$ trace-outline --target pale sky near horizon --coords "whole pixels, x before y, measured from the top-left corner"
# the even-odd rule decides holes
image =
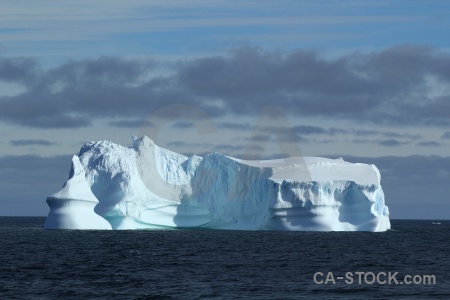
[[[293,155],[276,144],[296,145],[304,156],[343,156],[352,161],[376,163],[380,169],[387,202],[393,218],[449,218],[450,204],[445,195],[450,193],[450,80],[450,1],[135,1],[1,1],[0,9],[0,215],[47,215],[45,197],[57,190],[67,177],[71,156],[87,141],[105,139],[128,146],[131,135],[149,134],[160,145],[185,154],[201,154],[214,151],[238,157]],[[267,139],[271,141],[267,148],[257,144]]]

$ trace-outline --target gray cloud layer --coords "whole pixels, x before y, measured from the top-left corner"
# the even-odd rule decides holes
[[[218,55],[183,61],[171,65],[171,75],[163,75],[155,62],[141,59],[129,60],[111,57],[102,57],[92,60],[73,61],[46,71],[32,58],[0,58],[0,80],[24,85],[28,90],[20,95],[0,97],[0,120],[26,126],[45,128],[71,128],[89,126],[92,119],[113,117],[122,119],[110,125],[130,127],[135,120],[145,118],[154,111],[171,104],[188,104],[205,110],[212,116],[219,116],[231,113],[238,115],[258,115],[260,107],[267,105],[279,105],[295,116],[315,116],[336,119],[387,124],[450,125],[450,95],[448,89],[450,78],[450,54],[435,48],[410,45],[402,45],[371,53],[354,53],[331,59],[322,57],[319,52],[300,50],[285,54],[270,52],[250,47],[244,47],[233,50],[227,55]],[[319,133],[312,128],[303,128],[304,132]]]
[[[13,146],[50,146],[56,144],[47,140],[37,139],[26,139],[24,140],[10,140],[9,144]]]

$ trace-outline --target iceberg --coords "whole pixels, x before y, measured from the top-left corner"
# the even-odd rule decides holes
[[[214,152],[203,157],[194,155],[189,157],[158,146],[149,138],[145,136],[140,138],[133,138],[133,146],[125,147],[108,141],[88,142],[81,149],[78,155],[73,157],[69,179],[60,191],[46,198],[50,209],[44,228],[53,229],[152,229],[185,228],[252,230],[317,231],[385,231],[390,229],[389,211],[385,203],[384,195],[380,182],[381,178],[379,170],[373,165],[346,162],[342,159],[331,159],[316,157],[295,157],[271,160],[242,160]]]

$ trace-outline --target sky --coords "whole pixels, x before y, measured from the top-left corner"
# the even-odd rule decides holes
[[[450,62],[450,1],[264,1],[114,1],[1,1],[0,6],[0,215],[45,216],[49,211],[44,199],[60,188],[69,175],[70,159],[89,140],[107,140],[130,146],[132,135],[147,135],[159,145],[188,155],[217,152],[241,158],[275,158],[295,155],[341,157],[352,162],[375,163],[381,172],[383,190],[393,219],[450,219],[450,212]]]

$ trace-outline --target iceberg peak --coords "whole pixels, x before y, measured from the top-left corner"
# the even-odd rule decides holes
[[[139,138],[137,137],[133,137],[133,146],[136,150],[140,148],[141,147],[149,147],[156,146],[155,142],[153,140],[146,136],[143,136]]]

